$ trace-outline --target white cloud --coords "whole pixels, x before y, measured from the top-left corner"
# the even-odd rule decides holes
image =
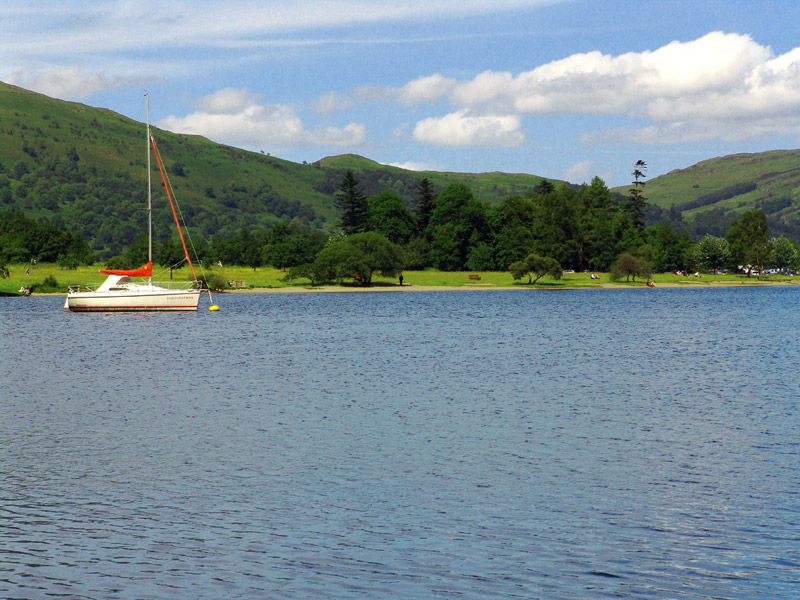
[[[232,114],[252,112],[261,108],[258,103],[263,98],[263,94],[254,94],[245,89],[225,88],[198,100],[194,103],[200,111],[213,115],[232,115]]]
[[[524,140],[524,135],[521,129],[521,120],[518,116],[498,115],[488,115],[478,116],[470,115],[465,109],[439,118],[428,118],[417,123],[414,129],[413,139],[419,142],[439,146],[471,147],[476,146],[495,146],[512,147],[521,145]]]
[[[4,8],[4,50],[45,53],[59,50],[64,53],[94,53],[110,50],[197,47],[239,48],[279,43],[296,44],[299,39],[265,40],[261,36],[294,34],[328,28],[362,24],[470,16],[559,3],[568,0],[495,0],[490,3],[480,0],[408,0],[401,2],[385,0],[229,0],[223,3],[212,0],[174,0],[165,3],[154,0],[93,2],[74,0],[41,0],[34,3],[22,3]]]
[[[696,101],[712,99],[716,96],[730,97],[747,91],[746,81],[758,67],[766,64],[771,55],[770,49],[757,44],[748,36],[715,32],[688,43],[673,42],[652,52],[629,53],[614,57],[596,52],[574,55],[539,67],[516,77],[506,92],[520,112],[531,114],[562,113],[595,114],[602,113],[619,114],[634,111],[656,118],[663,115],[665,106],[688,100]]]
[[[246,89],[236,89],[226,88],[201,99],[195,103],[199,110],[185,117],[170,116],[160,121],[158,126],[171,131],[189,134],[198,134],[219,142],[255,149],[260,149],[273,145],[283,146],[328,145],[348,147],[363,145],[366,140],[366,126],[352,123],[342,128],[331,126],[321,126],[312,131],[307,130],[292,106],[259,103],[262,95],[253,94]]]
[[[97,93],[117,89],[128,86],[143,86],[146,82],[145,78],[131,77],[110,77],[102,74],[90,72],[79,66],[51,67],[41,70],[20,70],[10,74],[5,78],[6,82],[53,97],[65,100],[79,101],[87,99]]]
[[[411,171],[435,171],[440,170],[437,166],[431,163],[427,163],[408,161],[409,162],[397,163],[389,163],[389,166],[392,166]]]
[[[729,141],[783,133],[800,134],[800,79],[800,47],[776,58],[769,47],[758,44],[748,35],[712,32],[696,40],[671,43],[652,51],[611,56],[597,51],[572,55],[515,75],[507,72],[486,71],[467,81],[456,81],[437,74],[412,81],[397,91],[399,102],[406,104],[418,104],[445,99],[458,111],[441,119],[425,119],[418,124],[414,138],[428,143],[460,145],[473,145],[469,140],[483,138],[483,124],[465,115],[473,113],[504,115],[509,119],[530,115],[567,114],[632,116],[652,122],[647,128],[588,133],[582,139],[583,143],[626,142],[665,144],[716,139]],[[514,127],[507,126],[494,130],[509,133]]]
[[[412,81],[405,85],[399,92],[399,101],[403,104],[408,105],[431,102],[437,100],[441,97],[450,93],[456,84],[456,80],[443,77],[437,74]]]
[[[313,133],[308,138],[308,142],[317,145],[328,145],[340,147],[351,147],[363,145],[367,140],[367,135],[366,126],[362,124],[351,123],[342,128],[331,126],[321,126],[316,128]]]
[[[564,179],[568,181],[579,182],[587,182],[597,173],[598,163],[593,160],[585,160],[574,164],[565,170]]]
[[[8,3],[3,7],[2,40],[0,47],[0,79],[62,99],[85,100],[97,93],[127,86],[140,89],[155,76],[173,79],[207,77],[213,72],[222,72],[233,63],[255,62],[263,58],[258,49],[329,44],[395,44],[398,39],[379,34],[371,37],[358,27],[366,24],[387,25],[406,22],[455,18],[567,2],[572,0],[498,0],[488,3],[478,0],[409,0],[402,2],[386,0],[228,0],[222,3],[211,0],[173,0],[169,2],[113,0],[102,2],[79,0],[39,0],[35,2]],[[325,115],[344,106],[319,104],[318,110]],[[353,99],[339,98],[345,105]],[[406,32],[400,41],[410,41]]]
[[[504,95],[513,83],[513,78],[511,74],[506,72],[497,72],[487,71],[480,74],[472,81],[466,82],[453,86],[451,100],[454,104],[464,106],[472,106],[484,103],[495,98],[500,98]]]
[[[330,93],[323,94],[312,103],[312,108],[317,114],[324,115],[329,115],[337,111],[349,108],[354,104],[351,98],[342,96],[342,95],[336,92],[328,92]]]

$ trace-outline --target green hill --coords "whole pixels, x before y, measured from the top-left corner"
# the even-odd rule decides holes
[[[14,211],[35,219],[46,219],[83,236],[102,255],[117,254],[145,231],[146,180],[145,125],[108,110],[58,100],[0,82],[0,211]],[[408,205],[412,205],[416,186],[424,176],[432,180],[437,191],[450,183],[459,182],[469,185],[479,200],[493,203],[535,186],[541,178],[530,175],[487,174],[419,173],[382,165],[355,155],[329,157],[312,164],[298,164],[267,155],[218,144],[199,136],[182,135],[152,128],[178,201],[192,232],[207,240],[215,236],[228,237],[242,228],[265,228],[280,220],[293,221],[310,229],[326,230],[334,226],[339,216],[332,200],[346,168],[356,171],[368,196],[387,189],[395,190]],[[169,237],[171,217],[156,164],[153,160],[154,226],[157,238]]]
[[[443,188],[454,182],[463,183],[469,186],[475,196],[482,201],[496,203],[511,195],[521,195],[538,184],[542,178],[536,175],[493,172],[477,174],[427,171],[409,171],[396,167],[384,165],[356,155],[350,154],[325,158],[314,164],[326,170],[334,170],[337,174],[349,169],[356,171],[365,186],[375,189],[364,189],[369,195],[388,189],[394,189],[402,196],[413,197],[416,186],[421,178],[428,178],[436,188]]]
[[[705,160],[685,169],[675,170],[647,181],[645,192],[648,202],[674,214],[679,213],[688,224],[702,224],[701,229],[723,231],[730,222],[747,210],[762,209],[767,216],[772,235],[783,234],[800,239],[800,150],[777,150],[753,154],[739,154]],[[627,195],[627,186],[613,189]]]
[[[119,253],[145,232],[146,173],[144,124],[108,110],[57,100],[0,82],[0,211],[13,211],[38,220],[47,220],[71,232],[80,233],[102,257]],[[301,164],[216,143],[199,136],[181,135],[153,128],[176,197],[193,234],[208,242],[215,237],[230,237],[243,228],[266,228],[278,221],[290,221],[310,230],[329,230],[339,220],[333,197],[346,169],[354,169],[367,196],[393,189],[408,206],[413,206],[417,184],[424,176],[432,181],[437,192],[453,182],[469,185],[478,200],[492,204],[535,187],[542,178],[529,174],[416,172],[381,164],[355,154],[328,157],[311,164]],[[764,209],[772,234],[800,238],[800,149],[718,157],[649,180],[644,193],[652,205],[651,220],[666,221],[700,236],[705,233],[724,234],[728,224],[746,210]],[[170,224],[172,219],[156,165],[153,161],[155,237],[163,239],[173,235]],[[612,190],[627,196],[628,185]]]

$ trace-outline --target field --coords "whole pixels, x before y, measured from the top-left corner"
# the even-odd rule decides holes
[[[612,282],[607,273],[599,273],[599,279],[592,280],[589,273],[565,273],[560,281],[544,278],[529,286],[526,279],[515,281],[508,272],[446,272],[427,270],[404,272],[404,287],[408,289],[458,288],[465,289],[490,289],[509,288],[558,289],[646,287],[645,281],[639,279],[635,282]],[[54,278],[58,284],[57,289],[47,290],[52,293],[66,293],[68,286],[82,284],[96,285],[104,281],[105,276],[99,273],[100,265],[69,270],[62,269],[53,264],[8,264],[9,277],[0,281],[0,295],[16,295],[22,286],[40,285],[48,277]],[[269,268],[225,267],[204,270],[205,275],[215,274],[227,281],[244,283],[240,290],[256,291],[304,289],[311,290],[308,280],[301,279],[290,283],[282,281],[285,271]],[[771,276],[761,279],[732,274],[716,275],[704,274],[699,277],[688,277],[668,273],[652,275],[656,287],[706,287],[712,285],[748,285],[793,284],[800,279],[789,276]],[[387,278],[376,275],[369,289],[386,291],[393,288],[400,288],[397,278]],[[174,281],[192,280],[189,268],[183,268],[174,272]],[[154,281],[169,281],[169,272],[154,271]],[[364,289],[352,283],[344,282],[340,288],[347,290]]]

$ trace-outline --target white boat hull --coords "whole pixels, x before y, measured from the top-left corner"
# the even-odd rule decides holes
[[[66,299],[64,307],[67,311],[78,312],[129,311],[197,311],[201,290],[154,290],[152,291],[122,292],[78,292],[69,294]]]

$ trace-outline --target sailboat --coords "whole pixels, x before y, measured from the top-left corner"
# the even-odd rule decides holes
[[[197,311],[201,290],[186,246],[156,145],[150,129],[149,114],[149,97],[145,94],[146,102],[147,165],[148,179],[148,262],[138,269],[124,270],[100,270],[109,277],[98,287],[92,290],[89,286],[71,286],[64,305],[64,310],[76,312],[125,311]],[[154,284],[152,277],[152,205],[151,146],[162,176],[188,264],[191,269],[194,281],[179,289]],[[134,278],[146,278],[146,281],[134,282]]]

